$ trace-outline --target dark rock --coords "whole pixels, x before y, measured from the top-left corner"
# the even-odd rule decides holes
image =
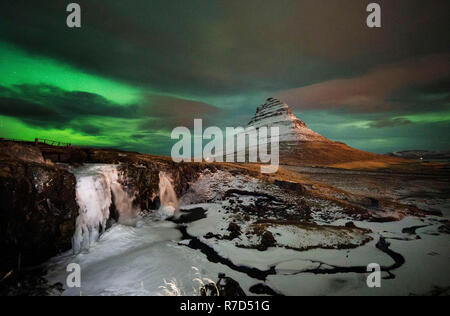
[[[229,231],[232,233],[236,233],[240,234],[241,230],[239,225],[235,223],[230,223],[227,229]]]
[[[223,277],[219,279],[219,281],[217,285],[219,290],[220,296],[232,297],[245,296],[246,296],[245,292],[243,291],[238,282],[229,277],[227,277],[223,275]]]
[[[378,200],[374,198],[369,197],[368,200],[368,204],[371,208],[372,207],[378,208],[379,206],[379,200]]]
[[[413,235],[416,234],[416,230],[422,228],[427,227],[427,225],[421,225],[417,226],[407,227],[402,229],[402,233]]]
[[[61,295],[64,290],[63,285],[59,282],[55,284],[49,284],[45,277],[46,272],[44,268],[40,267],[35,267],[27,269],[26,273],[10,273],[4,280],[0,275],[0,296],[38,296]]]
[[[423,210],[421,211],[425,212],[425,214],[433,216],[443,216],[443,213],[439,210]]]
[[[378,209],[380,207],[380,203],[377,199],[369,197],[360,198],[353,197],[349,199],[351,201],[359,204],[365,207]]]
[[[271,247],[275,247],[276,245],[276,241],[273,235],[270,231],[265,231],[262,236],[260,244],[259,244],[257,249],[260,251],[264,251]]]
[[[216,285],[211,283],[206,285],[200,289],[200,296],[214,296],[229,297],[233,297],[246,296],[245,292],[243,291],[238,282],[222,273],[219,276],[219,280]]]
[[[235,223],[230,223],[227,229],[230,233],[228,236],[224,237],[224,239],[231,240],[232,240],[240,236],[241,232],[241,229],[239,225]]]
[[[205,236],[204,234],[204,238],[207,239],[211,239],[216,237],[216,235],[211,232],[208,232]]]
[[[75,191],[76,183],[74,175],[67,171],[51,165],[11,159],[3,156],[0,160],[0,224],[0,250],[2,257],[0,264],[0,271],[2,275],[13,269],[18,269],[18,265],[25,267],[38,264],[61,252],[71,249],[71,239],[75,230],[75,221],[78,214],[78,206],[75,199],[76,195]]]
[[[264,284],[260,283],[250,287],[249,291],[254,294],[261,295],[279,296],[283,296],[282,295],[276,292],[268,286]]]
[[[115,220],[113,221],[118,222],[119,220],[119,216],[120,216],[119,212],[116,207],[115,202],[114,203],[115,199],[113,197],[111,200],[110,210],[109,208],[110,214],[110,219]],[[114,195],[114,194],[112,190],[111,191],[112,198]]]
[[[205,168],[203,165],[193,163],[189,164],[185,163],[176,164],[170,160],[158,160],[156,157],[155,160],[142,160],[138,158],[127,158],[133,162],[128,162],[124,163],[119,167],[123,174],[123,185],[128,188],[130,194],[136,194],[135,204],[142,210],[157,209],[160,203],[157,197],[159,193],[159,171],[165,171],[171,178],[174,186],[174,190],[178,198],[188,191],[191,182],[195,181]]]
[[[0,142],[0,252],[2,256],[0,263],[0,293],[7,287],[11,290],[14,285],[21,284],[20,293],[25,293],[27,284],[35,283],[30,278],[29,267],[37,265],[58,254],[71,248],[71,242],[75,229],[75,223],[79,210],[76,200],[76,178],[65,168],[45,161],[38,146],[17,142]],[[35,280],[40,280],[38,275]]]
[[[147,207],[144,209],[151,210],[158,210],[160,208],[161,204],[159,196],[156,196],[154,199],[150,200],[149,201]]]
[[[299,194],[302,194],[306,192],[305,186],[299,183],[287,181],[277,180],[275,180],[274,183],[277,186],[283,189],[288,190],[294,191]]]
[[[262,197],[268,199],[272,201],[280,201],[280,199],[266,193],[260,192],[255,192],[242,190],[236,189],[231,189],[227,191],[226,191],[224,195],[224,198],[228,198],[234,196],[243,196]],[[242,204],[242,200],[238,199],[237,202]]]
[[[355,224],[352,222],[347,222],[345,225],[346,228],[357,228]]]
[[[438,230],[440,233],[449,234],[450,234],[450,222],[447,222],[446,224],[439,227]]]
[[[114,224],[118,222],[119,220],[120,215],[116,207],[114,200],[114,198],[112,198],[111,204],[109,210],[110,214],[108,220],[107,220],[105,229],[107,229],[111,228]],[[115,194],[111,191],[112,196]]]
[[[177,218],[173,217],[169,219],[167,219],[177,224],[185,224],[193,222],[201,219],[206,218],[206,212],[208,211],[202,208],[198,207],[199,208],[195,208],[188,210],[179,210],[183,213]]]

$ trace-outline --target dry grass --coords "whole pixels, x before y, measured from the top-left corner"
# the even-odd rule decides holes
[[[336,164],[335,164],[328,166],[332,168],[343,169],[352,170],[356,169],[361,170],[369,170],[384,169],[389,168],[395,166],[391,163],[393,162],[385,161],[353,161],[355,162],[351,162]],[[398,162],[395,162],[395,165],[398,165]]]

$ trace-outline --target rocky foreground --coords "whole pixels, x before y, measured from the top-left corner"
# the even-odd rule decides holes
[[[97,163],[120,164],[127,180],[125,184],[136,196],[135,203],[144,210],[151,208],[152,204],[157,203],[159,170],[169,170],[176,182],[175,190],[180,194],[187,189],[188,182],[196,178],[203,167],[199,164],[174,164],[169,159],[114,151],[74,148],[53,148],[46,146],[42,148],[30,143],[20,142],[0,141],[0,148],[0,225],[0,249],[2,256],[0,263],[0,279],[3,285],[15,280],[26,269],[41,263],[58,254],[71,249],[76,219],[79,214],[79,209],[76,199],[76,179],[70,169],[85,163]],[[115,217],[114,206],[111,206],[111,217]]]
[[[447,234],[449,229],[448,219],[440,217],[447,201],[443,196],[441,188],[448,182],[447,178],[435,180],[432,173],[429,180],[436,184],[436,194],[417,201],[411,198],[404,200],[408,193],[397,192],[389,196],[386,192],[365,191],[357,185],[358,179],[366,179],[367,175],[357,178],[358,171],[349,175],[349,181],[339,181],[343,175],[334,169],[306,169],[298,170],[281,168],[276,175],[261,175],[257,165],[213,164],[203,163],[175,164],[168,158],[121,151],[86,148],[53,148],[36,146],[32,144],[1,141],[0,146],[0,247],[3,256],[0,265],[1,291],[11,294],[28,294],[26,288],[30,287],[36,292],[36,282],[45,282],[41,279],[29,281],[28,275],[44,273],[30,269],[71,248],[79,208],[76,198],[76,180],[72,170],[83,164],[117,164],[123,186],[133,198],[133,202],[144,218],[160,207],[159,191],[160,171],[169,174],[176,194],[180,198],[181,216],[172,219],[182,236],[179,245],[201,253],[210,261],[226,267],[227,272],[244,276],[244,292],[251,294],[296,294],[279,285],[276,280],[289,270],[292,275],[306,274],[323,275],[342,273],[365,274],[365,266],[360,264],[345,265],[317,260],[299,260],[296,255],[315,251],[358,251],[362,246],[380,251],[392,260],[381,267],[388,277],[405,263],[405,258],[389,248],[389,239],[415,240],[420,235],[415,231],[430,226],[436,227],[436,234]],[[424,224],[406,228],[405,232],[387,234],[378,232],[378,224],[401,221],[412,216]],[[268,256],[256,254],[272,253],[278,249],[292,259],[275,263]],[[110,207],[110,224],[118,221],[118,215],[113,202]],[[423,202],[436,202],[433,208]],[[48,286],[43,286],[43,293],[47,294]],[[384,175],[376,174],[369,176],[379,178]],[[367,189],[370,184],[361,182]]]

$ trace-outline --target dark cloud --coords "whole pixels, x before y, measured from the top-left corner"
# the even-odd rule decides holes
[[[162,117],[179,116],[196,116],[199,118],[204,115],[220,114],[221,109],[202,102],[194,101],[171,97],[165,96],[149,96],[147,102],[150,104],[146,106],[143,111],[145,115],[150,116]]]
[[[450,76],[448,76],[448,77],[425,84],[420,86],[414,87],[417,92],[425,94],[450,94]]]
[[[178,126],[186,126],[193,129],[194,119],[199,118],[203,119],[205,124],[209,123],[212,117],[222,114],[222,110],[205,103],[164,96],[157,96],[149,95],[144,104],[123,106],[114,103],[97,94],[77,91],[66,91],[53,86],[45,85],[16,85],[11,88],[0,86],[0,115],[15,117],[30,125],[47,128],[65,128],[69,127],[89,135],[99,135],[103,133],[103,128],[99,126],[101,122],[96,121],[94,126],[89,118],[117,119],[126,120],[136,120],[140,122],[137,129],[145,133],[161,130],[170,130]],[[144,138],[145,134],[137,137]]]
[[[73,92],[66,91],[52,86],[42,85],[17,85],[10,89],[5,87],[0,87],[0,114],[17,118],[31,125],[43,127],[65,127],[68,123],[81,117],[95,116],[119,118],[129,118],[138,117],[138,107],[136,105],[125,107],[114,104],[101,96],[95,94],[77,91]],[[86,128],[85,131],[94,131],[93,127]]]
[[[399,63],[379,66],[360,76],[332,80],[312,85],[284,91],[278,94],[280,98],[295,108],[300,109],[347,109],[353,112],[386,112],[399,110],[403,107],[408,107],[412,105],[404,102],[412,100],[407,96],[399,97],[400,92],[406,90],[411,93],[408,89],[414,86],[427,85],[436,81],[447,81],[450,73],[450,54],[432,55],[418,59],[413,59]]]
[[[147,105],[143,106],[142,110],[143,116],[150,118],[140,125],[143,130],[171,130],[176,127],[181,126],[193,129],[194,119],[202,119],[204,124],[209,124],[212,122],[212,118],[219,116],[223,116],[224,112],[222,109],[213,106],[202,102],[193,101],[165,96],[149,96],[147,99]]]
[[[434,89],[429,86],[425,88],[418,87],[418,89],[410,88],[399,90],[392,94],[386,101],[389,106],[389,108],[395,110],[395,114],[415,114],[436,112],[441,113],[446,112],[450,112],[450,92],[436,92],[426,91],[429,89]]]
[[[160,1],[136,0],[130,3],[120,0],[98,1],[78,1],[82,9],[82,29],[68,29],[65,25],[67,2],[47,0],[37,1],[15,0],[0,2],[0,37],[34,52],[47,55],[99,74],[179,94],[187,93],[199,95],[241,93],[258,90],[267,92],[303,86],[339,77],[360,74],[379,64],[395,62],[409,58],[448,51],[450,43],[447,30],[450,10],[448,1],[381,0],[383,28],[374,30],[365,27],[367,1],[355,0],[277,0],[218,1],[186,0]]]

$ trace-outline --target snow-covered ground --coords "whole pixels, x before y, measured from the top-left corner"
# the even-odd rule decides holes
[[[448,265],[450,258],[450,239],[448,234],[441,231],[445,217],[429,216],[425,218],[407,217],[398,222],[378,223],[362,221],[350,216],[334,204],[312,199],[306,202],[322,206],[311,209],[311,213],[303,214],[301,201],[286,194],[279,188],[246,176],[238,176],[221,171],[202,175],[187,194],[180,199],[181,208],[187,213],[206,211],[206,217],[184,224],[186,228],[184,235],[177,224],[163,220],[156,211],[141,217],[135,226],[115,225],[103,234],[91,248],[75,256],[71,252],[57,257],[47,263],[48,273],[46,277],[51,284],[59,282],[64,285],[68,273],[65,269],[69,263],[78,263],[81,267],[81,289],[65,289],[64,295],[197,295],[202,284],[217,280],[219,273],[223,273],[237,281],[247,294],[252,295],[250,288],[257,284],[263,283],[278,293],[286,295],[393,295],[426,294],[448,292],[450,285],[450,276]],[[390,271],[382,273],[381,288],[367,288],[366,279],[369,273],[360,269],[374,262]],[[383,236],[390,245],[389,249],[402,256],[406,261],[397,268],[389,269],[396,263],[393,257],[375,246]],[[263,234],[268,231],[275,241],[264,251],[258,250]],[[208,258],[213,252],[217,263],[211,262]],[[265,208],[265,215],[257,215],[260,207]],[[198,241],[196,248],[190,243],[193,239]],[[270,201],[271,196],[283,198]],[[249,268],[254,268],[255,274],[249,273]],[[230,229],[231,222],[235,225],[234,230]],[[209,249],[209,253],[204,252],[202,247]],[[308,214],[308,221],[302,218]],[[347,225],[350,220],[354,225]],[[420,227],[415,230],[410,227]]]
[[[225,265],[209,262],[205,255],[184,245],[181,240],[181,234],[173,223],[163,220],[155,215],[142,218],[136,227],[116,225],[106,232],[88,251],[75,256],[70,252],[54,258],[46,264],[48,271],[46,278],[50,284],[61,283],[64,287],[62,295],[69,296],[128,295],[132,296],[165,295],[197,295],[202,283],[207,284],[210,280],[217,281],[218,273],[224,273],[229,277],[236,279],[247,294],[252,294],[247,290],[252,286],[261,282],[251,278],[245,274],[231,269]],[[81,288],[67,288],[66,279],[69,274],[65,269],[69,263],[78,263],[81,268]],[[56,290],[54,295],[60,295]]]
[[[389,295],[428,294],[436,287],[447,288],[450,283],[448,264],[450,258],[449,241],[448,235],[433,236],[439,223],[420,229],[416,232],[423,239],[401,240],[390,239],[391,249],[405,256],[406,264],[392,272],[397,278],[389,280],[382,280],[381,289],[371,289],[366,286],[366,274],[354,273],[320,274],[302,273],[302,271],[318,268],[325,269],[335,266],[364,266],[374,262],[386,267],[393,264],[393,260],[374,246],[379,235],[397,238],[406,238],[410,236],[401,233],[402,228],[425,224],[416,218],[407,218],[400,222],[380,224],[357,222],[357,226],[370,228],[375,231],[372,235],[374,240],[356,249],[342,250],[316,249],[305,251],[298,251],[277,247],[262,251],[237,247],[233,241],[199,239],[215,249],[219,256],[230,259],[235,265],[267,270],[272,266],[276,266],[276,275],[268,275],[266,284],[274,290],[285,295]],[[164,295],[165,280],[176,285],[182,295],[192,295],[197,293],[201,283],[195,280],[199,276],[206,279],[217,280],[218,273],[223,273],[239,282],[244,291],[251,295],[248,288],[261,282],[241,272],[235,271],[224,265],[209,262],[205,255],[184,245],[175,224],[150,216],[143,219],[137,227],[117,225],[105,233],[98,242],[88,252],[74,256],[68,253],[49,262],[49,272],[46,278],[52,283],[60,282],[64,284],[67,276],[66,267],[69,263],[80,263],[82,274],[82,289],[67,289],[62,295]],[[208,217],[189,226],[189,233],[195,232],[200,235],[210,231],[213,223],[219,222],[220,208],[216,205],[208,205]],[[195,207],[206,207],[201,204]]]
[[[312,273],[300,273],[269,276],[267,284],[275,290],[278,290],[288,295],[430,295],[434,290],[443,291],[448,295],[448,291],[450,284],[450,276],[448,268],[450,258],[449,235],[433,235],[439,224],[435,224],[426,228],[418,229],[417,233],[422,239],[403,240],[389,239],[391,244],[390,249],[402,255],[406,261],[400,268],[390,271],[395,275],[395,279],[382,279],[380,288],[370,288],[366,286],[366,274],[352,273],[342,273],[317,275]],[[292,273],[299,268],[309,267],[308,264],[315,260],[341,266],[366,265],[371,262],[383,265],[392,264],[392,260],[373,246],[376,242],[370,242],[362,247],[344,252],[340,251],[316,250],[306,252],[302,255],[310,260],[290,261],[288,267]],[[400,232],[403,228],[424,224],[420,220],[413,218],[407,218],[399,222],[378,224],[356,223],[358,225],[369,227],[375,230],[378,234],[400,238],[409,236]],[[286,264],[276,269],[286,268]]]

